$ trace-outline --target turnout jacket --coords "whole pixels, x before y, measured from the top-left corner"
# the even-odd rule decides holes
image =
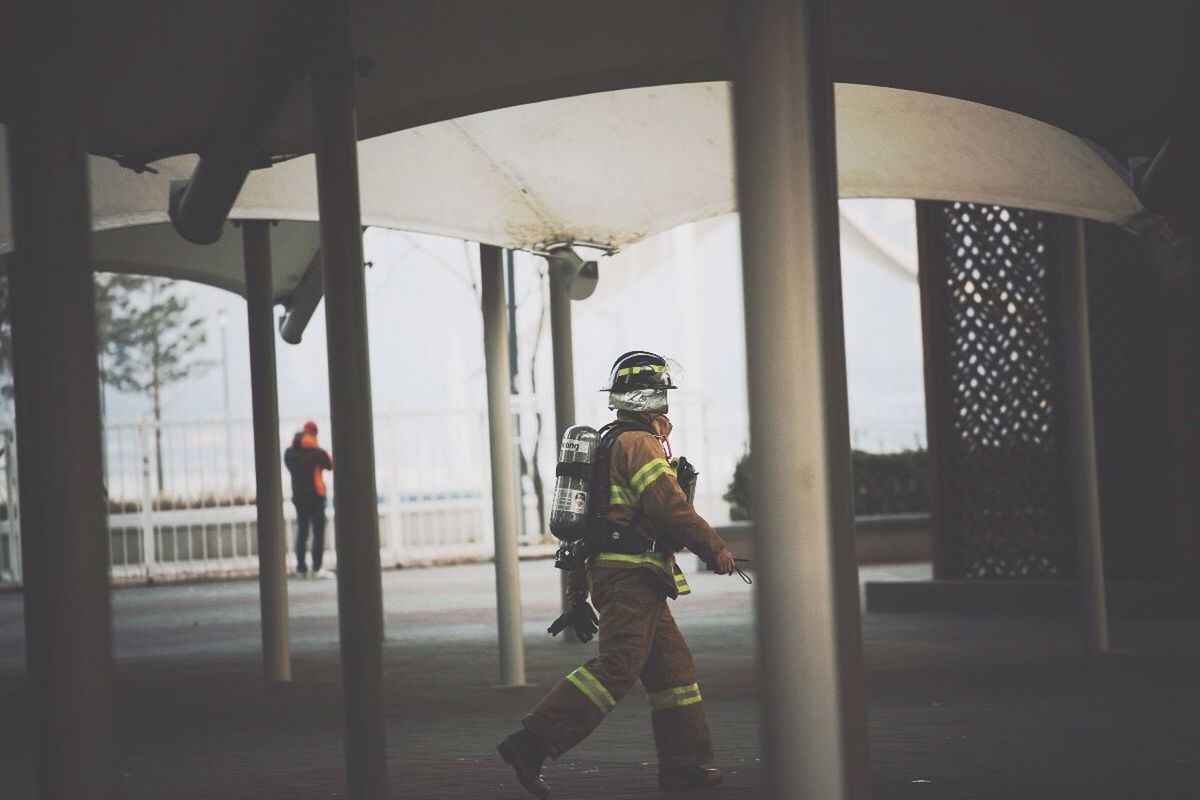
[[[658,542],[658,551],[639,555],[599,552],[589,555],[588,567],[609,567],[623,569],[649,569],[660,578],[671,598],[690,591],[680,569],[675,563],[674,553],[686,548],[708,563],[726,544],[688,502],[660,440],[648,431],[632,430],[621,434],[612,445],[609,458],[609,508],[606,522],[615,529],[632,530]],[[575,589],[587,589],[587,574],[581,569],[572,572],[570,584]],[[621,413],[621,418],[644,422],[639,415]]]

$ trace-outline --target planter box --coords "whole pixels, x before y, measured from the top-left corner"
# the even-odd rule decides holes
[[[1011,615],[1060,615],[1080,613],[1080,590],[1076,581],[961,580],[932,580],[923,581],[870,582],[866,584],[866,609],[868,613],[915,613]],[[1194,586],[1172,583],[1110,582],[1107,586],[1108,609],[1111,615],[1123,617],[1194,618],[1200,616],[1200,591]]]
[[[856,546],[859,564],[879,564],[925,562],[932,560],[932,542],[929,516],[925,514],[866,515],[856,519]],[[716,527],[717,531],[737,556],[754,560],[754,522],[738,522]]]

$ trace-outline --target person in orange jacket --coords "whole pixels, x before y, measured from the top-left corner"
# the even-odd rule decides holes
[[[647,692],[658,762],[659,791],[697,792],[714,788],[722,783],[720,770],[704,766],[713,760],[712,743],[691,654],[666,601],[691,592],[673,554],[686,546],[718,574],[733,574],[736,561],[722,539],[692,506],[680,484],[666,442],[672,426],[667,416],[667,390],[674,389],[670,363],[658,354],[634,350],[617,358],[609,378],[610,405],[625,429],[616,435],[604,465],[597,461],[596,469],[606,470],[608,498],[604,529],[584,539],[588,554],[585,567],[571,571],[569,599],[586,600],[589,591],[599,613],[599,655],[567,675],[525,718],[521,728],[497,746],[525,790],[544,800],[550,791],[540,772],[545,760],[559,758],[591,733],[640,679]]]
[[[306,562],[306,551],[310,526],[313,534],[312,555],[312,577],[324,577],[326,573],[321,572],[325,533],[327,492],[323,472],[332,469],[332,459],[328,452],[319,447],[317,440],[318,428],[315,422],[310,420],[304,423],[303,429],[294,435],[291,447],[284,452],[284,461],[291,477],[293,501],[297,516],[297,532],[295,542],[296,574],[307,578],[309,574]]]

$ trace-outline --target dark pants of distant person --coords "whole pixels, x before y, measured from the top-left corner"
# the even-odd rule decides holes
[[[310,525],[313,533],[312,558],[312,569],[315,574],[321,569],[324,550],[324,543],[326,520],[326,499],[322,497],[311,497],[309,498],[293,498],[297,516],[297,530],[295,544],[297,572],[303,574],[307,572],[306,559],[306,548]]]

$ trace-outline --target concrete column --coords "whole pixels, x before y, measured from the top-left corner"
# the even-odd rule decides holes
[[[953,411],[943,382],[945,365],[941,354],[942,340],[945,336],[945,309],[941,294],[942,265],[939,261],[938,239],[940,235],[938,203],[918,199],[915,203],[918,258],[918,283],[920,300],[923,360],[923,378],[926,424],[926,445],[928,464],[927,483],[933,556],[933,578],[938,581],[951,577],[950,539],[946,522],[948,509],[948,489],[954,467],[944,434]]]
[[[487,383],[489,435],[491,466],[498,626],[502,685],[525,685],[525,674],[520,595],[518,545],[517,487],[512,447],[513,435],[511,400],[511,383],[509,375],[503,260],[502,249],[488,245],[480,245],[480,261],[484,346]]]
[[[15,450],[15,431],[5,430],[3,435],[5,500],[7,513],[7,524],[9,537],[7,550],[12,577],[18,582],[22,581],[19,514],[15,476],[16,463]]]
[[[114,797],[113,669],[109,583],[109,559],[102,469],[95,302],[85,125],[81,108],[82,70],[78,58],[85,50],[77,3],[54,0],[29,0],[12,10],[23,67],[15,99],[19,104],[7,130],[15,250],[9,275],[23,554],[24,607],[27,672],[33,699],[30,732],[36,752],[37,797],[47,800]]]
[[[1085,220],[1074,218],[1064,221],[1063,298],[1064,333],[1067,381],[1068,419],[1071,453],[1073,503],[1077,538],[1079,579],[1088,649],[1098,653],[1108,651],[1110,646],[1107,614],[1094,424],[1088,303]]]
[[[312,72],[312,101],[325,300],[336,513],[337,586],[339,609],[339,628],[345,703],[345,760],[348,795],[356,800],[381,800],[389,795],[382,690],[383,611],[374,442],[357,159],[349,0],[314,2],[314,30],[319,32]]]
[[[256,485],[257,534],[259,561],[259,577],[264,679],[268,681],[291,681],[288,606],[286,575],[286,549],[279,437],[280,433],[275,348],[274,310],[269,221],[247,219],[242,225],[252,397]]]
[[[738,191],[741,214],[748,387],[756,505],[756,597],[763,737],[768,797],[855,800],[869,796],[868,753],[850,463],[839,251],[833,93],[829,62],[829,13],[827,0],[765,0],[736,5],[737,41],[734,98]]]
[[[575,394],[575,383],[573,363],[573,340],[571,308],[564,275],[554,260],[548,259],[550,319],[554,388],[555,434],[556,453],[565,430],[576,423]],[[568,571],[560,571],[562,610],[567,611],[570,605],[565,595],[570,580]],[[573,636],[561,636],[561,642],[577,643],[578,639]]]

